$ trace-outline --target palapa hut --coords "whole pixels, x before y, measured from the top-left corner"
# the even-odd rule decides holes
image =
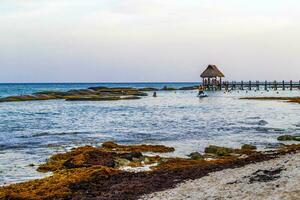
[[[221,88],[222,80],[223,77],[225,77],[223,73],[218,69],[216,65],[208,65],[208,66],[202,74],[200,75],[203,80],[203,85],[208,89],[212,89]]]

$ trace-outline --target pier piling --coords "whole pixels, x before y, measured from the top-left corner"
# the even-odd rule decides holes
[[[268,88],[267,85],[267,81],[265,81],[265,90],[269,89]]]
[[[273,81],[266,81],[268,80],[262,81],[254,81],[254,82],[250,80],[249,82],[242,81],[236,82],[238,81],[225,81],[219,82],[216,86],[212,87],[207,85],[207,90],[216,90],[221,89],[219,90],[225,89],[226,91],[231,90],[249,90],[251,91],[254,87],[255,91],[263,90],[268,91],[271,89],[275,90],[275,91],[279,89],[285,90],[287,89],[292,90],[296,89],[300,90],[300,80],[298,81],[291,81],[293,80],[287,81],[283,80],[282,82],[279,82],[275,80]]]

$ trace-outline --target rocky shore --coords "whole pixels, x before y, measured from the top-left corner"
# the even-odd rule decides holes
[[[188,90],[194,90],[198,88],[198,86],[192,86],[188,87],[176,88],[163,87],[162,89],[152,88],[127,88],[123,87],[119,88],[97,87],[93,87],[86,89],[75,90],[71,90],[66,92],[56,91],[47,91],[35,93],[30,95],[12,96],[0,98],[0,102],[10,102],[31,101],[52,100],[63,99],[67,101],[107,101],[126,100],[139,99],[144,96],[149,95],[145,92],[156,91],[165,91]]]
[[[225,169],[233,169],[246,166],[250,164],[261,162],[275,160],[285,155],[291,155],[300,152],[300,144],[288,145],[284,145],[275,150],[264,152],[256,151],[255,147],[251,145],[244,145],[239,149],[235,149],[224,147],[212,146],[206,147],[204,155],[197,152],[190,153],[189,158],[162,157],[163,153],[175,151],[174,148],[161,145],[119,145],[113,142],[104,142],[101,147],[86,146],[73,149],[69,152],[54,155],[43,164],[39,166],[37,170],[43,172],[52,172],[51,176],[41,179],[18,184],[11,185],[0,188],[0,199],[90,199],[137,199],[144,195],[173,188],[187,180],[194,180],[207,176],[211,173],[221,171]],[[152,152],[152,157],[144,154],[146,152]],[[255,181],[257,177],[253,174],[253,180]],[[277,173],[277,171],[271,171],[270,174]]]

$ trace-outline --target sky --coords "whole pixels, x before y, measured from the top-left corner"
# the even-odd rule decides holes
[[[300,80],[300,0],[163,0],[1,0],[0,5],[0,82],[178,82],[200,81],[200,74],[208,64],[216,64],[224,73],[227,80]]]

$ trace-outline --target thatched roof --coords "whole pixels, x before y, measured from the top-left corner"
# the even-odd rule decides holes
[[[212,65],[208,65],[208,66],[204,72],[200,75],[202,78],[206,78],[221,77],[225,77],[223,73],[216,67],[218,66]]]

